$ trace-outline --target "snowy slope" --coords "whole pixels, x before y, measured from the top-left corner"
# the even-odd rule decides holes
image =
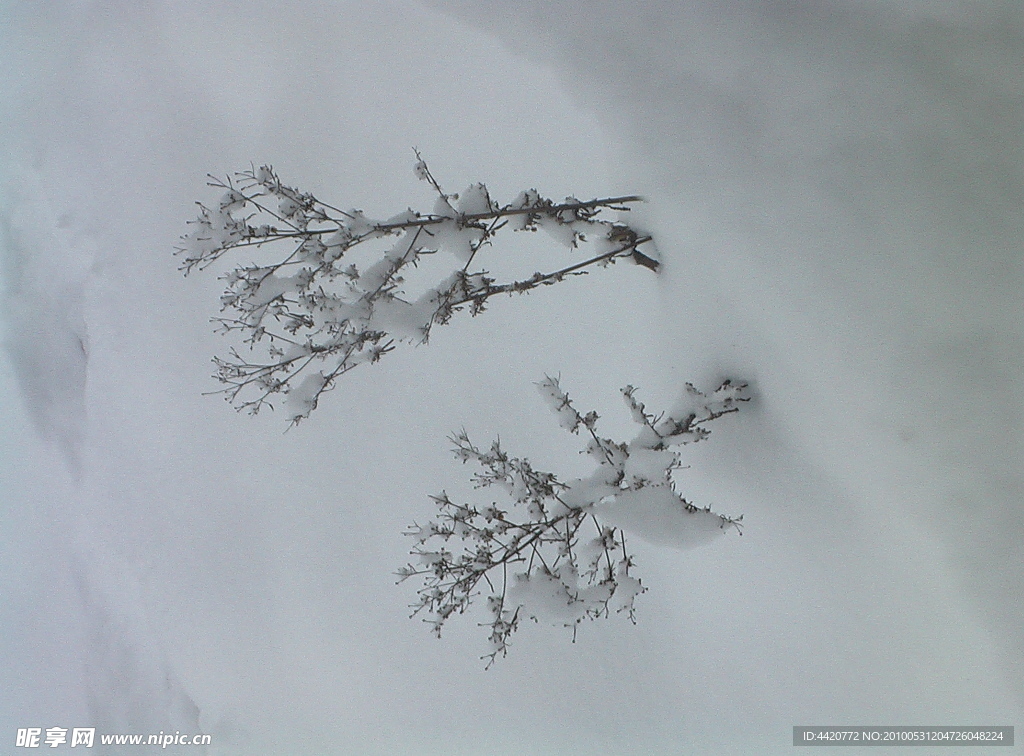
[[[214,753],[786,753],[794,723],[1016,723],[1024,693],[1020,688],[1021,302],[1020,12],[994,3],[902,12],[822,4],[588,4],[569,21],[557,4],[436,3],[446,16],[411,3],[175,2],[9,3],[5,9],[4,148],[5,416],[16,434],[3,445],[3,685],[0,743],[21,726],[93,726],[109,732],[211,732]],[[182,280],[169,253],[204,193],[203,177],[270,161],[289,181],[381,217],[430,199],[412,175],[412,145],[457,189],[481,179],[501,198],[533,185],[553,196],[645,193],[644,225],[656,235],[665,274],[622,265],[451,325],[429,345],[352,375],[307,422],[285,435],[282,417],[244,418],[200,391],[213,389],[209,359],[224,344],[209,332],[221,286],[210,277]],[[400,530],[430,513],[427,494],[456,489],[464,473],[442,442],[457,427],[574,477],[587,471],[530,382],[557,372],[582,408],[597,407],[613,437],[630,426],[616,389],[633,382],[651,406],[671,406],[685,381],[748,380],[757,399],[694,448],[681,481],[697,502],[744,518],[745,532],[690,551],[638,545],[639,573],[651,590],[638,600],[638,627],[620,619],[584,627],[574,645],[562,629],[530,625],[515,639],[509,658],[483,672],[484,636],[467,615],[438,641],[405,617],[413,589],[393,583],[409,545]]]
[[[570,15],[551,3],[518,4],[513,10],[479,2],[433,3],[498,35],[511,48],[553,65],[567,90],[618,136],[615,163],[652,200],[651,226],[665,255],[668,280],[651,326],[662,331],[666,376],[720,372],[757,382],[761,414],[727,452],[696,472],[729,477],[735,494],[747,500],[748,544],[772,554],[769,573],[751,552],[734,554],[728,591],[696,590],[692,619],[707,628],[716,620],[748,663],[732,673],[750,692],[749,707],[776,712],[766,721],[935,721],[1020,715],[1024,566],[1020,548],[1024,478],[1021,388],[1024,383],[1024,250],[1021,243],[1024,169],[1020,132],[1024,15],[1014,3],[868,4],[816,3],[637,3],[624,15],[617,3],[592,2]],[[763,643],[741,638],[752,616]],[[805,565],[799,578],[773,560]],[[733,708],[744,722],[751,711]]]

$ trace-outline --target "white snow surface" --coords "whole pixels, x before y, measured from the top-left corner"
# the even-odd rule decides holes
[[[488,3],[477,0],[410,2],[19,0],[0,8],[0,97],[3,323],[0,591],[0,743],[13,744],[17,727],[96,726],[100,732],[210,732],[209,754],[442,753],[789,753],[794,724],[1019,724],[1024,721],[1024,561],[1020,557],[1024,496],[1024,227],[1024,147],[1020,141],[1024,16],[1019,3],[658,2]],[[446,186],[485,182],[495,198],[535,185],[546,197],[644,194],[649,203],[631,214],[657,242],[663,272],[620,264],[455,321],[424,347],[345,376],[308,421],[288,431],[285,412],[244,418],[211,396],[210,357],[226,345],[209,327],[223,285],[209,277],[182,278],[170,253],[204,193],[204,178],[267,162],[326,201],[382,218],[430,199],[430,188],[409,175],[416,145]],[[711,391],[726,378],[749,383],[755,400],[711,425],[711,438],[684,447],[679,491],[697,505],[744,518],[744,529],[688,551],[637,543],[638,625],[621,618],[581,625],[574,644],[564,628],[526,623],[506,658],[484,673],[485,639],[471,616],[454,618],[440,642],[406,617],[413,590],[391,574],[406,560],[405,525],[431,517],[429,495],[464,480],[442,439],[460,426],[570,480],[588,470],[531,385],[558,372],[579,408],[598,408],[606,435],[626,439],[635,432],[616,390],[635,384],[650,410],[672,407],[686,381]],[[523,253],[573,254],[541,234],[525,235]]]

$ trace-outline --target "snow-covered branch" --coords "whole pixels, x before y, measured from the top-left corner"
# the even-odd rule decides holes
[[[467,310],[474,316],[484,311],[491,296],[524,293],[626,258],[657,272],[658,262],[639,248],[652,240],[620,221],[603,218],[602,213],[627,211],[640,197],[622,196],[582,201],[571,196],[558,203],[528,189],[507,205],[495,203],[484,184],[474,184],[460,194],[446,194],[417,151],[416,176],[430,184],[437,196],[429,214],[410,209],[384,220],[370,219],[358,210],[344,211],[283,183],[271,167],[253,168],[222,180],[210,176],[209,185],[224,192],[219,202],[211,207],[199,203],[200,214],[178,248],[186,273],[207,268],[229,253],[245,250],[264,261],[238,265],[222,276],[227,286],[221,300],[223,316],[215,319],[222,333],[241,332],[243,344],[214,359],[223,394],[235,407],[255,413],[278,395],[283,397],[292,423],[308,417],[324,392],[333,388],[338,377],[361,364],[376,362],[400,343],[427,343],[433,326],[446,324],[456,312]],[[505,227],[517,232],[543,230],[574,251],[585,243],[595,252],[589,258],[520,280],[497,282],[478,262],[479,255]],[[413,299],[403,287],[407,274],[427,256],[450,251],[456,264],[448,275]],[[361,266],[352,260],[352,250],[375,240],[386,240],[381,257]]]
[[[598,465],[589,477],[563,482],[554,474],[536,470],[527,459],[508,455],[496,440],[486,451],[472,443],[465,431],[451,436],[456,457],[479,467],[472,479],[475,486],[503,488],[510,502],[506,508],[456,503],[444,492],[432,498],[439,510],[436,518],[424,526],[414,525],[407,533],[417,541],[411,552],[415,559],[399,571],[400,582],[416,576],[423,580],[412,615],[421,614],[438,636],[449,617],[466,611],[476,597],[486,592],[490,650],[484,657],[490,664],[507,653],[510,638],[524,617],[551,620],[575,629],[582,620],[609,616],[611,612],[625,612],[633,620],[635,598],[646,589],[630,571],[636,564],[626,545],[626,532],[646,540],[683,547],[701,543],[734,527],[740,533],[742,517],[732,518],[692,504],[676,491],[672,473],[681,466],[679,453],[669,448],[706,439],[706,423],[738,410],[747,386],[726,381],[709,395],[688,384],[682,399],[671,412],[653,416],[637,398],[631,385],[621,391],[640,432],[629,442],[619,442],[597,435],[597,412],[580,413],[555,378],[547,377],[537,386],[565,430],[587,437],[586,451]]]

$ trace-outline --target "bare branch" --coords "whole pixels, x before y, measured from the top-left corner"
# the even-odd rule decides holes
[[[582,201],[572,197],[557,203],[529,189],[508,205],[495,204],[483,184],[473,185],[460,195],[445,193],[417,150],[416,174],[438,194],[433,212],[424,215],[411,209],[385,220],[368,219],[360,210],[344,211],[283,183],[269,165],[221,179],[210,177],[209,186],[225,191],[218,204],[208,207],[199,203],[200,213],[178,249],[185,273],[207,268],[230,252],[245,249],[255,254],[286,247],[280,258],[236,266],[221,276],[227,286],[221,299],[223,316],[215,319],[223,333],[240,332],[252,358],[241,357],[237,348],[214,360],[224,396],[237,408],[257,412],[280,394],[293,424],[309,415],[337,378],[360,364],[376,362],[400,343],[427,343],[434,326],[447,324],[455,313],[467,308],[473,317],[484,311],[491,296],[528,293],[625,258],[657,272],[658,262],[638,249],[652,240],[619,221],[601,217],[609,211],[623,212],[642,198],[632,195]],[[499,283],[483,269],[471,270],[483,251],[506,226],[518,231],[544,229],[572,249],[588,243],[599,248],[590,258],[520,280]],[[459,265],[415,300],[408,297],[403,287],[407,271],[441,250],[451,251]],[[351,262],[350,253],[362,244],[398,236],[379,261],[361,270]]]

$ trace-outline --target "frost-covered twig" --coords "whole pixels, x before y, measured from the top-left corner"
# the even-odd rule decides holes
[[[625,612],[634,620],[634,599],[646,589],[629,571],[636,565],[626,545],[626,530],[646,540],[683,546],[702,542],[729,529],[740,531],[742,517],[732,518],[696,506],[677,493],[671,473],[680,467],[680,454],[668,448],[705,439],[709,435],[703,424],[738,410],[746,385],[725,381],[712,394],[704,394],[688,383],[683,399],[669,414],[650,415],[630,385],[621,390],[640,432],[627,444],[597,435],[597,412],[580,413],[555,378],[547,377],[537,385],[565,430],[589,437],[586,450],[598,465],[589,477],[563,483],[555,474],[536,470],[527,459],[508,456],[497,440],[486,451],[472,443],[465,431],[451,436],[457,458],[481,468],[472,479],[477,488],[496,486],[505,490],[512,503],[503,509],[496,502],[483,506],[456,503],[444,492],[432,498],[438,508],[438,516],[424,526],[415,525],[406,533],[417,540],[412,552],[415,559],[399,571],[400,582],[415,576],[423,580],[412,615],[421,614],[438,636],[449,617],[466,611],[476,597],[486,592],[490,647],[488,666],[507,652],[510,639],[523,617],[552,619],[573,629],[583,620],[609,616],[612,611]]]
[[[256,412],[278,395],[285,396],[290,420],[296,422],[313,412],[322,394],[334,387],[337,378],[360,364],[376,362],[400,343],[427,343],[433,326],[446,324],[456,312],[466,309],[474,316],[484,311],[490,297],[525,293],[625,258],[656,271],[659,263],[638,248],[652,240],[624,223],[603,218],[602,213],[628,210],[640,197],[623,196],[583,201],[570,197],[558,203],[529,189],[504,206],[493,201],[485,185],[476,183],[460,194],[445,193],[417,151],[416,176],[430,184],[437,196],[430,214],[408,210],[386,220],[369,219],[359,210],[343,211],[283,183],[268,165],[220,179],[210,176],[210,185],[225,192],[213,208],[199,203],[200,213],[178,249],[186,273],[207,268],[232,251],[248,250],[254,255],[276,252],[269,260],[240,265],[225,274],[226,288],[221,300],[223,316],[215,319],[223,333],[242,332],[245,356],[236,347],[214,360],[225,397],[238,408]],[[477,264],[478,253],[505,227],[521,231],[544,230],[574,250],[585,242],[596,251],[590,258],[521,280],[499,283]],[[406,274],[426,257],[444,250],[454,253],[456,269],[412,301],[403,288]],[[362,269],[353,262],[350,252],[361,244],[396,236],[396,241],[375,261]]]

